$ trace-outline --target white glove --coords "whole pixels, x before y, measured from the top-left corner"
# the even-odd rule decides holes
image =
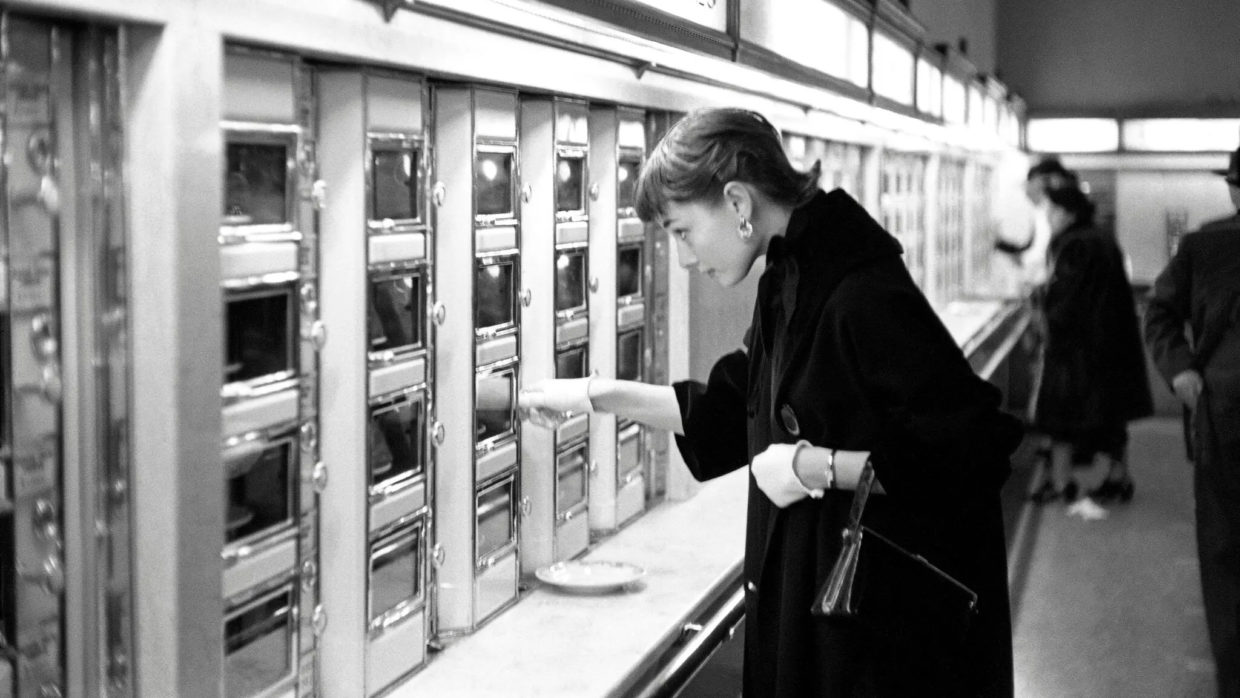
[[[593,412],[593,407],[589,395],[591,376],[583,378],[545,380],[521,391],[518,398],[519,406],[523,408],[556,412],[580,414]]]
[[[803,440],[795,444],[773,444],[761,453],[754,457],[751,467],[751,472],[761,490],[778,508],[784,508],[806,497],[818,494],[816,498],[821,496],[821,491],[812,491],[807,489],[795,473],[794,466],[797,455],[802,448],[811,445]]]

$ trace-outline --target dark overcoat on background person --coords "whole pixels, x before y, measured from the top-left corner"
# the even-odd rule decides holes
[[[685,432],[676,442],[693,474],[703,481],[745,466],[770,445],[805,440],[820,447],[868,451],[886,495],[871,495],[864,519],[866,525],[925,558],[974,590],[980,599],[963,650],[905,646],[898,637],[872,637],[853,622],[810,615],[811,604],[838,554],[854,492],[830,489],[821,500],[805,499],[782,509],[775,507],[750,477],[744,570],[746,621],[744,687],[746,696],[803,696],[1012,695],[1012,661],[1005,546],[998,492],[1009,471],[1009,457],[1022,436],[1018,422],[999,411],[1000,392],[977,377],[901,262],[901,247],[847,193],[839,190],[817,195],[793,212],[785,237],[771,240],[745,350],[722,356],[705,384],[689,380],[675,385]]]
[[[1063,441],[1123,426],[1127,422],[1152,414],[1153,409],[1133,292],[1124,268],[1123,255],[1113,235],[1088,225],[1073,225],[1052,238],[1048,252],[1050,274],[1038,300],[1044,323],[1045,339],[1033,419],[1038,429]]]
[[[1145,333],[1153,360],[1168,384],[1181,372],[1194,368],[1203,378],[1203,389],[1191,413],[1191,436],[1198,557],[1206,619],[1214,655],[1220,696],[1240,696],[1240,214],[1204,225],[1201,230],[1184,237],[1174,258],[1158,277],[1151,291]]]

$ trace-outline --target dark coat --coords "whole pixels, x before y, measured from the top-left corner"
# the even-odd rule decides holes
[[[1180,372],[1192,368],[1203,376],[1206,389],[1194,414],[1193,439],[1195,461],[1216,452],[1240,453],[1240,218],[1240,214],[1204,225],[1199,231],[1184,237],[1175,256],[1157,279],[1151,291],[1146,318],[1145,334],[1154,363],[1168,383]],[[1186,328],[1190,328],[1194,341],[1191,345]]]
[[[1038,428],[1053,437],[1070,440],[1123,426],[1126,422],[1152,414],[1152,404],[1133,292],[1125,272],[1122,253],[1113,235],[1089,226],[1074,226],[1053,237],[1048,248],[1050,274],[1038,298],[1045,330],[1041,371],[1033,419]]]
[[[745,696],[1012,695],[1011,641],[1004,536],[997,491],[1009,472],[1008,457],[1021,437],[1019,423],[999,412],[999,391],[977,377],[901,262],[899,245],[843,190],[819,194],[793,213],[785,238],[772,240],[745,350],[721,357],[706,384],[689,381],[675,384],[686,434],[676,441],[693,474],[704,481],[744,466],[770,445],[805,439],[817,446],[870,451],[878,479],[889,494],[871,497],[865,516],[866,524],[947,571],[979,594],[979,609],[964,650],[945,655],[936,647],[902,647],[898,638],[868,636],[853,624],[810,615],[810,606],[838,554],[853,492],[838,490],[779,509],[750,481],[744,578],[746,585]]]

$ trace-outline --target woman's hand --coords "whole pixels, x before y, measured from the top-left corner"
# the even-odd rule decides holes
[[[520,391],[518,398],[518,407],[534,410],[580,414],[593,412],[593,406],[590,397],[589,390],[592,377],[569,379],[554,379],[542,381]]]
[[[808,445],[805,441],[799,444],[773,444],[752,460],[751,471],[760,489],[778,508],[784,508],[812,494],[799,479],[794,468],[798,453]]]

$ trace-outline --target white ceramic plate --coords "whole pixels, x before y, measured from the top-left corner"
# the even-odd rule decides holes
[[[536,569],[535,576],[544,583],[562,590],[577,593],[605,593],[621,589],[641,578],[646,573],[643,568],[629,563],[606,561],[567,561]]]

